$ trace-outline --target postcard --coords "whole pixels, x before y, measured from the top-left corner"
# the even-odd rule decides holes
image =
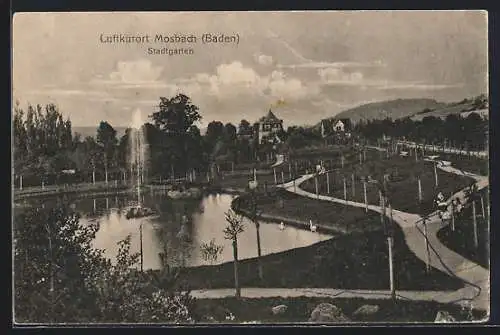
[[[20,12],[13,15],[12,66],[13,323],[17,325],[140,324],[169,325],[243,324],[344,325],[391,323],[486,323],[490,314],[490,249],[488,49],[487,11],[465,11],[315,11],[247,12]]]

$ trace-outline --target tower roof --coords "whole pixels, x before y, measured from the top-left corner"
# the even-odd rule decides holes
[[[261,117],[259,121],[261,122],[266,121],[276,122],[280,122],[282,121],[278,119],[271,110],[270,108],[268,112],[265,116]]]

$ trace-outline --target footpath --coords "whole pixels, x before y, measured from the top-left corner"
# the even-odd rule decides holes
[[[392,209],[393,220],[402,228],[407,246],[417,257],[431,266],[449,275],[461,279],[464,283],[464,287],[455,291],[396,291],[399,299],[411,300],[434,301],[441,303],[450,303],[470,306],[480,310],[489,310],[489,270],[482,267],[447,248],[437,237],[437,232],[447,224],[438,217],[437,213],[433,213],[426,217],[425,223],[429,248],[428,252],[422,217],[416,214],[400,211]],[[314,297],[345,297],[375,299],[391,299],[390,291],[374,290],[344,290],[325,288],[241,288],[241,297],[252,298],[277,297],[297,297],[301,296]],[[314,177],[314,174],[307,174],[293,181],[277,186],[289,191],[309,198],[329,201],[345,205],[365,208],[365,204],[323,195],[317,195],[301,189],[299,185],[307,180]],[[464,172],[451,166],[446,162],[438,161],[437,167],[449,173],[464,175],[474,178],[479,190],[489,185],[488,178],[486,177]],[[234,296],[234,289],[212,289],[208,290],[196,290],[191,292],[195,298],[222,298]],[[465,189],[453,195],[448,200],[449,204],[452,198],[459,198],[463,201],[465,194]],[[379,206],[369,205],[368,209],[381,214],[383,208]]]

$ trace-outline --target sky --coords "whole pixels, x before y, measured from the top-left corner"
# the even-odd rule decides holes
[[[340,12],[202,12],[138,13],[126,12],[104,13],[16,13],[13,20],[13,99],[22,105],[55,103],[74,126],[95,126],[101,121],[108,121],[111,125],[123,127],[131,123],[133,112],[138,109],[146,117],[158,108],[160,97],[170,98],[179,93],[188,94],[202,116],[201,129],[214,120],[237,123],[242,119],[254,122],[271,108],[286,124],[313,124],[322,119],[363,103],[401,98],[431,98],[440,101],[456,101],[487,92],[488,57],[487,42],[487,13],[480,11],[362,11]],[[102,43],[100,38],[115,34],[150,37],[151,43]],[[152,41],[157,34],[171,36],[175,34],[197,36],[197,42],[192,44],[171,44]],[[202,43],[202,37],[206,33],[238,37],[238,43]],[[174,55],[148,54],[149,48],[192,48],[192,54]]]

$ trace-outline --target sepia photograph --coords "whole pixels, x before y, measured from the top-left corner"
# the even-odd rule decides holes
[[[16,12],[12,19],[12,175],[12,309],[14,326],[55,325],[304,325],[463,324],[488,322],[490,315],[490,255],[488,17],[486,10],[456,11],[97,12]]]

